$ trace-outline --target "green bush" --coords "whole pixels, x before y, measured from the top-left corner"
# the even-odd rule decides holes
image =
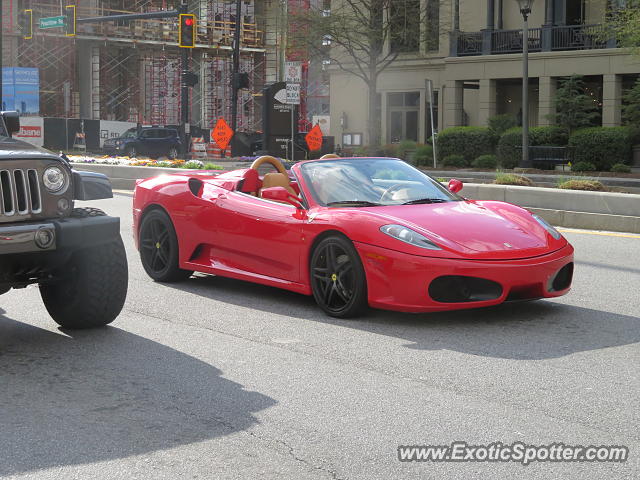
[[[528,186],[532,186],[533,182],[528,178],[520,175],[509,173],[498,172],[496,176],[495,184],[504,185]]]
[[[446,166],[460,168],[464,168],[470,166],[464,156],[457,154],[452,154],[444,157],[441,163],[442,166]]]
[[[522,152],[521,148],[522,142],[522,128],[518,127],[507,130],[499,139],[497,150],[498,163],[502,168],[511,169],[519,165],[522,157]],[[566,146],[568,143],[568,132],[563,128],[555,126],[548,126],[546,127],[534,127],[529,130],[529,142],[530,146]]]
[[[512,115],[506,114],[497,115],[488,119],[488,127],[493,133],[495,135],[499,137],[508,130],[517,126],[516,118]]]
[[[627,165],[619,163],[614,165],[611,168],[611,172],[622,173],[630,173],[631,171],[631,167]]]
[[[204,169],[207,170],[222,170],[225,168],[221,166],[210,162],[204,165]]]
[[[606,190],[604,186],[601,182],[597,181],[587,180],[569,180],[559,184],[557,188],[564,189],[578,190],[593,191],[604,191]]]
[[[389,157],[394,158],[398,157],[398,145],[396,144],[386,144],[381,147],[381,149],[385,157]]]
[[[403,140],[398,144],[397,149],[397,154],[398,158],[408,161],[409,152],[415,151],[417,144],[415,141],[409,140]]]
[[[433,147],[430,145],[418,145],[415,151],[414,158],[416,165],[433,165]]]
[[[581,162],[577,162],[573,164],[571,170],[574,171],[579,172],[583,172],[596,171],[596,167],[593,163],[589,162],[585,162],[583,161]]]
[[[454,127],[443,130],[437,137],[438,155],[439,160],[443,160],[450,155],[462,155],[468,164],[479,156],[494,153],[497,141],[497,137],[487,128],[479,127]]]
[[[198,160],[193,160],[186,162],[179,168],[190,169],[203,169],[204,166],[202,162]]]
[[[569,140],[569,145],[573,150],[573,163],[586,162],[590,162],[600,171],[606,171],[610,170],[612,166],[619,163],[626,164],[630,164],[632,157],[632,151],[634,132],[630,127],[593,127],[579,130],[572,134]]]
[[[472,162],[472,166],[483,169],[495,169],[497,166],[497,159],[496,155],[482,155],[477,158]]]

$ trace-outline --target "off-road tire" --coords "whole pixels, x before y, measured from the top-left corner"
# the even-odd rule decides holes
[[[61,273],[62,278],[54,283],[40,285],[40,291],[44,304],[52,318],[63,328],[74,329],[84,329],[104,326],[114,321],[121,311],[126,299],[128,283],[128,270],[126,254],[122,240],[119,238],[111,242],[82,249],[75,252]]]

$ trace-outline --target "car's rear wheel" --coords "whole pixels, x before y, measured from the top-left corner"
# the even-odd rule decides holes
[[[162,210],[156,209],[149,212],[143,217],[140,228],[139,241],[139,248],[142,265],[149,276],[154,280],[160,282],[175,282],[188,278],[194,272],[180,269],[178,261],[179,249],[175,229],[169,216]]]
[[[367,289],[365,272],[358,254],[351,241],[344,237],[337,235],[332,235],[320,241],[312,253],[310,264],[310,269],[312,292],[317,303],[328,315],[339,318],[349,318],[356,317],[367,309]]]
[[[171,147],[168,151],[167,156],[170,160],[174,160],[176,159],[178,155],[178,151],[176,147]]]

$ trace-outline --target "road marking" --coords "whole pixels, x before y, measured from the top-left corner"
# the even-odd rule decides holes
[[[640,239],[640,235],[634,234],[617,233],[613,232],[594,231],[573,229],[557,228],[557,230],[563,233],[571,233],[591,235],[616,237],[627,238]]]

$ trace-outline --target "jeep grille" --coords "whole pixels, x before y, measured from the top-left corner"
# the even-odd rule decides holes
[[[38,173],[36,169],[15,169],[11,170],[0,170],[0,176],[1,208],[0,213],[4,216],[21,216],[35,214],[39,213],[42,208],[41,194],[39,183]]]

